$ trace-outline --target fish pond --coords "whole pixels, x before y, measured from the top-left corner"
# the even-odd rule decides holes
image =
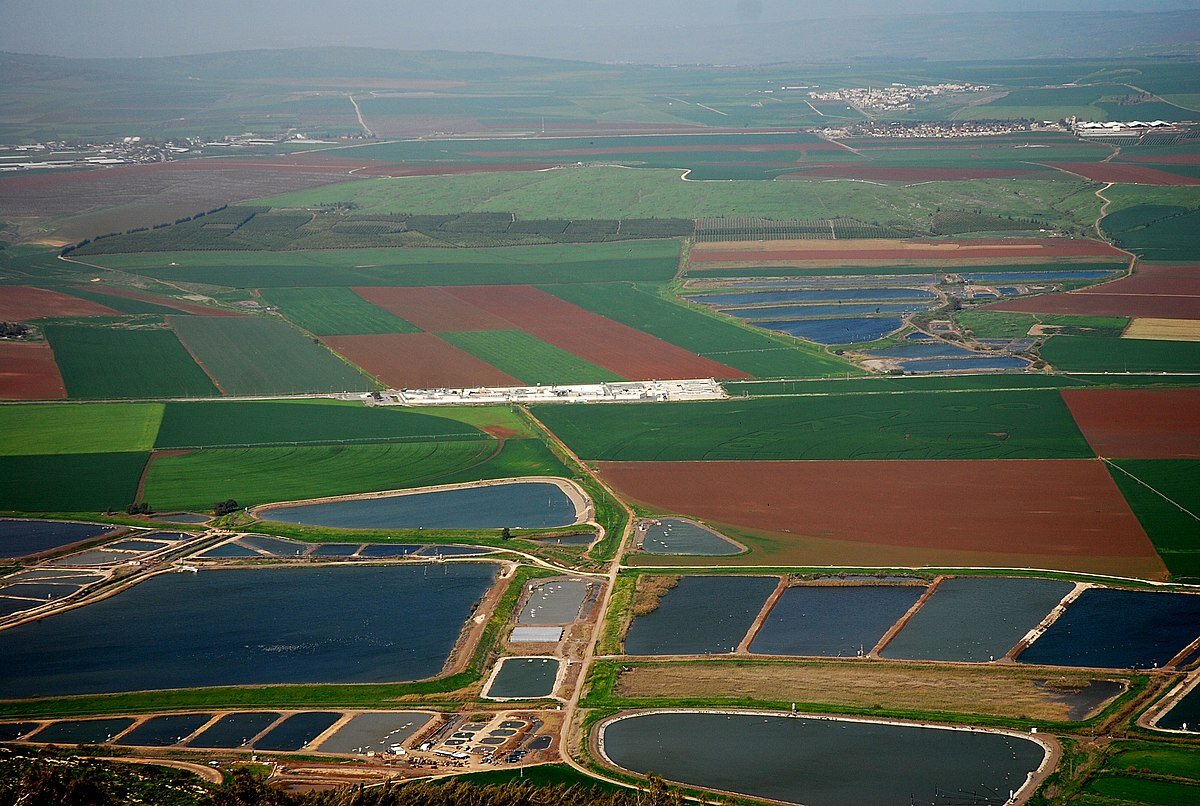
[[[536,586],[532,591],[518,618],[518,623],[523,625],[538,626],[570,624],[576,620],[588,591],[589,583],[583,579],[562,579],[548,581]]]
[[[560,666],[560,660],[552,657],[518,657],[503,659],[485,694],[486,697],[497,699],[523,699],[548,697],[553,694]]]
[[[661,597],[658,607],[649,613],[634,619],[625,638],[625,651],[632,655],[673,655],[730,653],[741,642],[768,598],[778,585],[778,579],[771,577],[711,576],[685,576]]]
[[[848,344],[873,341],[899,330],[905,323],[901,317],[851,317],[807,320],[755,322],[755,326],[768,330],[779,332],[823,344]]]
[[[439,674],[473,608],[496,580],[495,566],[479,562],[448,565],[359,566],[351,565],[203,570],[194,574],[156,575],[114,596],[0,632],[0,697],[52,696],[153,689],[281,683],[368,683],[422,679]]]
[[[930,289],[885,287],[849,288],[815,288],[780,291],[758,291],[746,293],[723,293],[688,296],[689,301],[716,306],[747,306],[782,303],[794,303],[855,300],[859,301],[932,299],[937,295]]]
[[[1200,595],[1093,588],[1084,591],[1042,635],[1018,656],[1017,660],[1024,663],[1069,666],[1115,668],[1150,668],[1163,665],[1185,649],[1200,633]]]
[[[639,773],[653,773],[668,780],[699,787],[809,806],[899,804],[1004,803],[1043,762],[1047,750],[1035,741],[1013,735],[839,719],[743,713],[677,712],[639,715],[619,719],[601,726],[603,754],[616,766]]]
[[[788,305],[748,308],[730,308],[722,309],[718,312],[756,324],[763,320],[786,319],[809,319],[829,317],[848,317],[881,314],[911,313],[925,310],[930,307],[930,303],[918,302],[885,302],[864,304],[834,304]]]
[[[1003,657],[1073,589],[1073,583],[1047,579],[962,577],[944,580],[919,610],[880,653],[886,658],[974,662],[986,662]]]
[[[642,550],[650,554],[704,556],[729,556],[738,554],[743,551],[741,546],[711,530],[696,523],[681,519],[662,519],[657,521],[647,522],[642,543]]]
[[[869,653],[884,635],[918,600],[927,588],[923,586],[898,586],[876,585],[851,586],[830,585],[826,586],[794,586],[786,589],[774,606],[750,646],[753,653],[773,655],[853,656]]]
[[[13,559],[42,553],[100,536],[118,528],[111,525],[54,521],[0,519],[0,559]]]
[[[531,481],[495,484],[491,485],[274,507],[263,510],[260,516],[270,520],[313,526],[356,529],[416,529],[550,528],[571,525],[580,520],[574,501],[556,483]]]
[[[388,752],[393,746],[402,744],[427,725],[432,718],[431,714],[419,712],[373,712],[356,715],[320,744],[318,750],[325,753],[366,755],[371,752],[378,753]]]
[[[249,744],[251,740],[277,721],[282,715],[276,712],[238,712],[225,715],[187,743],[189,747],[200,748],[238,748]]]
[[[1196,685],[1156,722],[1157,727],[1172,730],[1179,730],[1200,733],[1200,685]]]

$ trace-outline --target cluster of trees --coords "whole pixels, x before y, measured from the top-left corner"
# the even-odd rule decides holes
[[[213,510],[215,516],[225,516],[237,511],[240,507],[237,501],[233,499],[227,499],[216,504]]]
[[[0,338],[16,339],[23,338],[30,335],[31,331],[29,327],[21,323],[13,322],[0,322]]]

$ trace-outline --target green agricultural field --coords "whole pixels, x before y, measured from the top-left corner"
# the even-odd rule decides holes
[[[26,512],[103,512],[109,510],[122,510],[134,501],[139,481],[149,454],[144,452],[71,454],[0,457],[0,473],[7,481],[0,489],[0,511],[11,510]]]
[[[1143,743],[1121,743],[1130,749],[1122,749],[1109,758],[1104,768],[1114,771],[1122,771],[1131,766],[1140,769],[1148,769],[1154,774],[1184,778],[1200,781],[1200,748],[1180,746],[1156,746]]]
[[[1200,227],[1200,209],[1166,205],[1150,204],[1130,207],[1107,216],[1102,222],[1102,227],[1121,247],[1138,253],[1148,260],[1167,261],[1187,261],[1200,257],[1200,248],[1196,242],[1195,234]]]
[[[1053,389],[1088,387],[1096,388],[1151,387],[1200,387],[1200,378],[1189,375],[1171,375],[1088,377],[1059,374],[1009,374],[1005,373],[949,376],[879,376],[833,380],[730,381],[721,384],[732,397],[779,396],[825,396],[859,392],[886,394],[897,392],[925,393],[943,391]]]
[[[891,276],[944,274],[950,272],[984,271],[988,273],[1003,272],[1056,272],[1064,269],[1122,271],[1127,268],[1127,260],[1107,263],[1077,262],[1070,259],[1060,259],[1052,263],[948,267],[944,266],[931,267],[916,259],[910,263],[885,266],[856,266],[784,267],[772,266],[705,269],[701,267],[689,267],[684,273],[691,279],[766,277],[815,277],[868,275],[887,275]]]
[[[522,331],[516,330],[439,333],[443,339],[527,384],[551,385],[556,384],[590,384],[623,380],[620,376]]]
[[[170,314],[178,314],[179,310],[140,300],[94,292],[90,290],[77,287],[54,288],[72,296],[101,304],[120,312],[134,315],[147,314],[165,315]]]
[[[676,273],[680,245],[674,239],[592,244],[564,244],[470,249],[425,248],[395,249],[358,249],[293,252],[211,252],[207,251],[108,255],[93,259],[98,264],[164,280],[194,282],[240,288],[359,286],[409,286],[595,282],[616,280],[667,281]]]
[[[348,288],[327,287],[323,288],[274,288],[262,294],[269,304],[279,307],[286,318],[303,328],[319,336],[357,335],[418,332],[419,328],[365,300]]]
[[[169,319],[181,339],[228,395],[267,395],[281,393],[364,391],[372,389],[372,384],[351,366],[285,323],[258,317],[215,317],[182,316]]]
[[[0,456],[70,454],[147,451],[153,446],[163,414],[163,403],[67,404],[51,403],[0,407]]]
[[[369,442],[431,442],[487,439],[486,435],[470,425],[432,413],[424,414],[393,407],[366,407],[359,403],[342,403],[324,400],[282,402],[256,401],[173,402],[167,404],[154,446],[159,449],[211,447],[238,447]]]
[[[173,332],[162,329],[123,329],[57,324],[44,327],[45,335],[53,348],[69,397],[89,399],[124,399],[216,396],[218,392],[209,378],[190,356]]]
[[[759,377],[826,377],[861,372],[856,366],[827,354],[819,348],[784,337],[776,337],[664,299],[656,293],[658,287],[644,288],[624,283],[543,286],[542,290],[589,310],[682,347],[698,354]]]
[[[1026,336],[1034,325],[1041,324],[1064,328],[1067,334],[1103,336],[1118,336],[1129,324],[1129,318],[1016,313],[982,309],[968,309],[955,314],[953,318],[962,327],[969,331],[977,338],[1020,338]]]
[[[1200,581],[1200,554],[1196,551],[1200,542],[1200,524],[1191,513],[1200,512],[1200,460],[1121,460],[1110,463],[1109,472],[1173,576],[1193,582]]]
[[[803,398],[771,398],[678,404],[533,407],[534,414],[584,459],[619,461],[918,459],[1085,458],[1093,455],[1056,390],[936,393],[919,395],[850,395]]]
[[[485,463],[451,473],[430,483],[449,484],[530,476],[548,476],[569,477],[573,475],[544,442],[539,439],[507,439],[498,453]]]
[[[1004,179],[939,182],[902,186],[872,185],[866,194],[861,183],[798,179],[783,181],[680,181],[680,171],[648,168],[636,170],[598,167],[573,167],[557,171],[488,173],[447,176],[362,180],[272,197],[256,202],[274,207],[313,207],[355,203],[357,215],[410,213],[445,214],[482,211],[510,212],[524,219],[692,218],[714,216],[748,216],[778,219],[815,219],[844,217],[925,231],[938,209],[977,210],[984,214],[1040,219],[1050,226],[1091,227],[1102,203],[1092,195],[1095,185],[1081,180]]]
[[[1170,372],[1193,373],[1200,372],[1200,343],[1134,339],[1117,339],[1087,336],[1057,336],[1048,340],[1041,350],[1042,357],[1057,370],[1068,372]]]
[[[442,476],[485,462],[498,448],[497,441],[468,441],[225,449],[207,449],[182,455],[156,456],[150,465],[143,497],[157,508],[209,510],[217,501],[233,498],[244,506],[272,502],[395,489],[434,483]]]
[[[1104,796],[1120,803],[1139,804],[1139,806],[1192,806],[1200,801],[1200,785],[1176,782],[1130,777],[1122,775],[1104,775],[1093,780],[1087,787],[1088,792]]]

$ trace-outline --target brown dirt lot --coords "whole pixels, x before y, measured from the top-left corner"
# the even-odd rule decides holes
[[[745,536],[752,550],[746,555],[718,560],[721,565],[945,566],[1029,567],[1165,579],[1165,567],[1100,460],[851,461],[715,462],[598,462],[599,473],[622,494],[656,511],[697,517]]]
[[[1020,312],[1069,314],[1124,317],[1150,317],[1172,319],[1200,319],[1200,266],[1141,266],[1135,274],[1106,283],[1066,294],[1046,294],[1001,302],[988,307],[993,310]]]
[[[1061,394],[1085,437],[1098,455],[1111,458],[1156,459],[1181,458],[1200,459],[1200,390],[1190,389],[1155,390],[1143,389],[1088,390],[1063,390]]]
[[[353,290],[364,299],[428,332],[452,332],[508,330],[513,327],[509,321],[479,308],[451,294],[443,287],[358,287]]]
[[[666,697],[732,698],[870,708],[874,707],[1064,721],[1068,720],[1069,706],[1058,698],[1053,687],[1070,688],[1086,685],[1093,677],[1087,673],[1053,672],[1046,688],[1039,688],[1033,681],[1048,679],[1045,671],[1011,668],[889,664],[857,661],[836,663],[782,662],[744,663],[714,662],[670,662],[636,665],[621,674],[614,691],[617,696],[633,698]]]
[[[477,286],[448,288],[448,292],[461,300],[506,320],[509,328],[516,327],[564,350],[626,378],[635,380],[709,378],[733,379],[751,377],[745,373],[687,351],[680,347],[581,308],[530,286]]]
[[[0,321],[17,322],[29,321],[47,317],[71,317],[110,316],[120,315],[117,311],[97,303],[49,290],[27,286],[6,286],[0,296]]]
[[[392,388],[428,388],[497,386],[506,387],[523,385],[519,381],[432,334],[426,333],[393,334],[326,337],[322,340],[331,348]]]
[[[1097,163],[1048,163],[1053,167],[1079,175],[1093,181],[1161,186],[1191,186],[1200,185],[1200,178],[1176,174],[1154,168],[1135,165],[1095,162]]]
[[[66,399],[66,391],[50,345],[44,342],[31,343],[0,341],[0,399],[15,400]]]
[[[1013,239],[966,241],[862,239],[728,242],[696,245],[690,252],[691,264],[782,262],[800,260],[846,260],[873,261],[877,260],[1002,258],[1115,257],[1124,255],[1110,245],[1096,240],[1071,238]]]

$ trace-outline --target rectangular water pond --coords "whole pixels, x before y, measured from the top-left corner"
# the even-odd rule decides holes
[[[749,306],[782,303],[797,303],[819,301],[913,300],[934,298],[936,294],[928,289],[886,287],[850,288],[817,288],[775,291],[764,291],[706,294],[686,297],[690,301],[715,306]]]
[[[340,713],[332,712],[304,712],[287,717],[254,743],[254,749],[265,751],[290,752],[302,749],[342,718]]]
[[[12,559],[38,554],[102,535],[117,528],[111,525],[55,521],[23,520],[0,519],[0,559]]]
[[[107,599],[0,632],[0,697],[54,696],[152,689],[281,683],[372,683],[420,679],[438,675],[472,609],[494,582],[497,567],[480,562],[437,566],[419,564],[396,566],[349,565],[201,570],[198,574],[159,574]]]
[[[324,753],[365,755],[370,752],[379,753],[390,752],[393,747],[401,745],[428,724],[432,718],[430,714],[418,712],[383,712],[358,714],[323,742],[317,749]]]
[[[662,519],[645,523],[644,536],[642,540],[642,550],[650,554],[666,554],[700,556],[727,556],[739,554],[743,550],[739,545],[716,533],[696,523],[681,519]]]
[[[1022,578],[979,578],[964,577],[944,580],[922,607],[880,653],[886,658],[979,662],[986,662],[1003,657],[1073,589],[1073,583],[1046,579]]]
[[[1047,631],[1017,657],[1018,661],[1031,664],[1115,668],[1150,668],[1164,664],[1180,652],[1200,634],[1200,595],[1093,588],[1083,592],[1050,627]]]
[[[772,577],[707,576],[686,576],[662,597],[657,608],[646,615],[635,618],[630,626],[625,641],[625,651],[632,655],[719,654],[733,651],[742,640],[769,596],[778,585],[778,580]]]
[[[716,790],[810,806],[906,806],[910,804],[1005,804],[1010,791],[1018,790],[1043,761],[1046,750],[1034,740],[1010,735],[835,719],[724,713],[675,712],[646,714],[620,719],[601,727],[604,753],[616,766],[639,773],[653,773],[667,780]]]
[[[547,697],[553,694],[560,665],[559,659],[548,657],[530,657],[526,658],[507,658],[503,659],[485,694],[486,697],[500,699],[530,699]]]
[[[109,742],[135,722],[133,718],[122,717],[102,719],[68,720],[51,723],[28,739],[31,741],[52,744],[97,744]]]
[[[1165,729],[1186,731],[1200,733],[1200,685],[1195,686],[1166,713],[1157,721],[1157,726]]]
[[[239,748],[247,745],[252,739],[278,720],[282,714],[274,712],[238,712],[224,715],[212,725],[189,742],[187,746],[197,748]]]
[[[796,586],[788,588],[776,603],[750,646],[751,652],[772,655],[852,656],[869,653],[892,625],[907,612],[927,589],[920,586]]]
[[[266,519],[303,525],[358,529],[415,529],[551,528],[575,524],[578,519],[575,504],[558,485],[547,482],[515,482],[482,486],[278,507],[265,510],[260,515]]]
[[[764,320],[811,319],[834,317],[851,317],[875,314],[892,314],[911,313],[926,310],[931,304],[920,302],[896,303],[866,303],[807,305],[773,306],[758,308],[730,308],[720,309],[720,313],[744,320],[754,324]]]
[[[581,579],[564,579],[549,581],[535,586],[518,618],[518,624],[536,626],[569,624],[575,621],[586,596],[588,588],[588,581]]]
[[[152,717],[127,733],[116,743],[120,745],[133,746],[164,747],[178,744],[208,722],[211,718],[212,714],[178,714]]]
[[[901,317],[862,317],[860,318],[837,318],[789,321],[773,321],[753,322],[758,327],[827,345],[846,344],[874,341],[898,330],[905,324]]]

